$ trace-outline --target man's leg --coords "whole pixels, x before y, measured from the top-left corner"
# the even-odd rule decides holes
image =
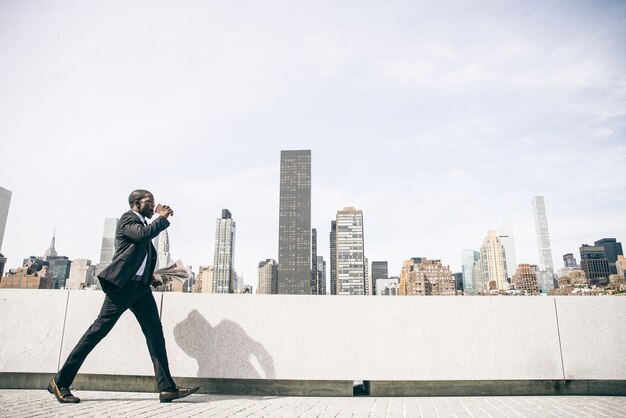
[[[115,302],[106,294],[99,316],[84,334],[68,357],[65,363],[54,379],[58,388],[69,388],[80,368],[87,356],[104,337],[108,334],[122,314],[128,307],[124,301],[114,297]]]
[[[136,317],[144,334],[148,348],[153,364],[158,387],[159,391],[174,390],[176,386],[174,381],[170,373],[162,326],[158,313],[157,307],[152,293],[148,290],[143,297],[132,305],[130,309]]]

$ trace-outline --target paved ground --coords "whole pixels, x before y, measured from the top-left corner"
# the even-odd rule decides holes
[[[51,416],[66,417],[76,416],[119,417],[127,416],[138,417],[193,417],[380,417],[545,417],[549,416],[568,417],[626,417],[626,397],[463,397],[415,398],[374,398],[366,397],[344,398],[262,397],[207,395],[194,395],[188,398],[168,404],[159,404],[157,395],[148,393],[108,392],[82,391],[74,393],[83,400],[78,404],[59,404],[46,390],[0,390],[0,417],[47,417]]]

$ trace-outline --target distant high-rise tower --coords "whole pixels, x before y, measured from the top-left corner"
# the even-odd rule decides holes
[[[371,276],[372,294],[375,295],[379,294],[376,289],[376,280],[381,279],[388,279],[388,261],[373,261],[371,264]]]
[[[234,293],[235,287],[234,256],[236,223],[233,221],[231,213],[228,209],[223,209],[221,218],[216,219],[215,249],[214,252],[214,265],[212,293]]]
[[[579,248],[581,259],[581,268],[585,273],[589,285],[607,285],[609,282],[610,269],[608,260],[603,246],[591,246],[584,244]]]
[[[573,254],[574,253],[568,253],[563,255],[564,267],[569,268],[578,268],[578,265],[576,259]]]
[[[0,253],[2,249],[3,239],[5,231],[8,215],[12,192],[6,189],[0,187]]]
[[[317,256],[317,273],[318,277],[317,282],[318,287],[317,294],[320,295],[325,295],[327,290],[326,289],[326,262],[322,256]]]
[[[157,258],[157,262],[156,269],[160,269],[168,266],[171,262],[170,253],[169,236],[167,230],[163,230],[156,239]]]
[[[617,274],[616,263],[619,255],[623,255],[623,251],[621,242],[617,242],[615,238],[604,238],[595,242],[594,245],[596,246],[600,246],[604,248],[606,257],[609,263],[610,274]]]
[[[65,284],[65,288],[79,290],[91,285],[94,284],[94,278],[95,266],[91,264],[91,260],[87,259],[77,259],[72,262],[68,278]]]
[[[502,245],[504,245],[507,270],[507,275],[509,280],[511,279],[517,268],[517,264],[515,246],[512,223],[511,219],[507,219],[498,227],[497,232],[499,238]]]
[[[118,218],[105,218],[101,246],[101,250],[99,263],[96,266],[96,276],[106,267],[111,263],[115,252],[115,236],[118,220]]]
[[[540,266],[542,270],[553,271],[553,263],[550,240],[548,226],[545,204],[544,197],[542,196],[535,196],[532,201],[534,213],[534,219],[536,232],[536,236],[539,255]]]
[[[278,289],[278,294],[311,294],[311,151],[307,150],[281,151],[280,188],[279,214]]]
[[[508,290],[505,250],[494,230],[490,230],[481,247],[480,257],[482,276],[482,282],[484,285],[484,290]]]
[[[474,269],[475,264],[480,262],[480,252],[470,249],[466,249],[462,250],[461,257],[462,266],[461,269],[463,285],[463,290],[465,294],[469,295],[479,293],[482,291],[474,288],[474,279],[473,275]]]
[[[258,270],[258,279],[257,294],[277,294],[277,285],[278,275],[277,262],[272,259],[267,259],[259,263]]]
[[[318,294],[318,282],[317,257],[317,232],[314,227],[311,232],[312,241],[311,246],[312,250],[311,257],[311,280],[310,284],[311,288],[311,294]]]
[[[336,220],[337,224],[336,243],[336,247],[337,259],[336,263],[337,275],[337,295],[365,295],[367,289],[366,282],[366,261],[364,253],[363,212],[352,207],[347,207],[342,210],[338,211]]]
[[[332,295],[337,295],[337,286],[336,279],[337,275],[336,264],[336,239],[337,225],[336,220],[331,220],[330,243],[330,291]]]
[[[46,260],[46,262],[49,257],[57,257],[57,252],[55,248],[56,231],[55,231],[51,240],[51,243],[48,249],[45,251],[44,256],[44,260]]]

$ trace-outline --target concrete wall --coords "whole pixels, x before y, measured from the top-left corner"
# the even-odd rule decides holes
[[[620,356],[626,346],[626,298],[614,297],[371,297],[197,294],[154,293],[161,312],[172,373],[176,377],[203,378],[298,380],[445,381],[626,380],[626,364]],[[2,289],[0,293],[0,373],[54,373],[98,313],[105,294],[98,291],[23,290]],[[94,350],[81,369],[81,373],[138,376],[153,376],[153,371],[143,335],[131,312],[126,312],[106,339]]]

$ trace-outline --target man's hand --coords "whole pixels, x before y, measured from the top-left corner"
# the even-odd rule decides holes
[[[161,216],[167,218],[170,216],[173,216],[173,210],[167,205],[163,205],[159,203],[156,208],[155,211],[157,213]]]
[[[151,279],[150,284],[155,288],[162,285],[163,283],[163,282],[159,280],[153,275]]]

